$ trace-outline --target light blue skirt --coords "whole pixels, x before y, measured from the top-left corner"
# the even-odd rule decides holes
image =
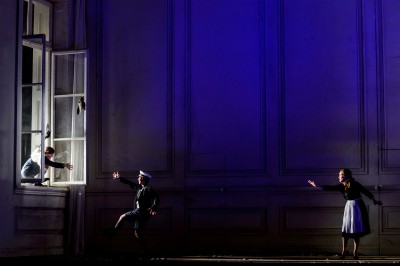
[[[347,200],[345,207],[343,216],[342,231],[342,236],[350,238],[358,238],[366,235],[371,233],[370,229],[369,220],[367,209],[365,204],[361,198],[354,200]]]

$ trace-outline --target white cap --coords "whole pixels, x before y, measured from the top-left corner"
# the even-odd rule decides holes
[[[152,177],[152,176],[146,172],[140,170],[140,174],[138,175],[149,178],[150,180]]]

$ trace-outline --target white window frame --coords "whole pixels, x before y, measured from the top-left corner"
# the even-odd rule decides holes
[[[30,131],[22,132],[22,104],[19,104],[19,126],[20,137],[18,146],[17,165],[17,186],[43,182],[45,175],[51,179],[46,184],[51,186],[86,185],[86,111],[82,113],[84,122],[80,126],[84,132],[83,136],[76,137],[72,135],[68,140],[72,143],[75,141],[83,142],[83,149],[80,145],[80,157],[74,156],[74,150],[70,151],[70,156],[67,161],[60,161],[54,158],[54,162],[69,163],[77,162],[80,166],[80,175],[75,175],[73,170],[62,169],[64,175],[69,177],[60,181],[55,180],[55,169],[51,166],[46,173],[42,167],[38,178],[21,179],[20,169],[25,162],[22,161],[27,154],[22,159],[22,134],[32,134],[31,138],[31,149],[40,145],[42,154],[40,159],[41,165],[45,165],[44,148],[48,146],[54,147],[60,141],[65,141],[65,139],[54,137],[54,126],[56,123],[55,106],[54,104],[56,99],[62,97],[74,97],[72,106],[77,106],[77,97],[83,97],[87,101],[86,97],[87,85],[87,50],[73,51],[54,52],[51,46],[52,42],[52,4],[44,0],[19,0],[21,4],[22,18],[26,23],[21,31],[22,37],[22,46],[27,46],[33,49],[42,51],[42,56],[34,57],[32,63],[32,73],[42,77],[34,77],[32,84],[22,84],[22,75],[20,75],[20,84],[19,102],[21,103],[23,94],[21,90],[25,87],[41,88],[41,106],[38,106],[38,113],[32,109],[32,116],[36,115],[35,117],[40,124],[40,128],[32,127]],[[59,95],[55,94],[54,81],[54,70],[55,64],[52,63],[55,57],[61,55],[71,55],[73,54],[84,54],[84,68],[83,85],[84,89],[82,93],[68,94]],[[51,131],[50,138],[45,139],[46,130],[48,125]],[[72,133],[74,130],[74,118],[71,116]],[[42,59],[42,63],[34,64],[39,57]],[[41,134],[36,136],[33,142],[33,134]],[[41,66],[42,69],[35,69],[35,66]],[[40,18],[33,18],[36,14]],[[30,152],[25,150],[24,154]],[[61,152],[56,149],[56,153]]]
[[[51,82],[52,80],[51,89],[51,124],[52,132],[55,132],[55,125],[57,124],[55,120],[57,110],[55,103],[57,99],[67,98],[72,98],[72,102],[71,109],[67,111],[71,114],[71,133],[69,137],[59,138],[54,136],[57,134],[52,134],[52,142],[54,146],[58,142],[71,142],[71,162],[75,170],[80,167],[82,175],[77,175],[74,170],[70,171],[68,178],[68,180],[57,181],[55,177],[55,172],[53,168],[50,177],[51,184],[54,186],[77,185],[86,185],[86,145],[87,147],[86,138],[86,120],[87,114],[86,110],[82,110],[80,114],[83,118],[83,136],[76,136],[74,135],[76,111],[78,104],[79,97],[84,97],[85,102],[87,102],[87,50],[71,50],[69,51],[56,51],[52,52],[52,59],[51,63],[52,67],[51,72]],[[56,58],[60,56],[70,56],[80,55],[84,55],[83,66],[84,71],[83,76],[83,90],[79,92],[66,93],[58,94],[56,90],[56,74],[57,70]],[[83,142],[83,158],[77,156],[74,143],[79,142]]]
[[[26,2],[28,6],[26,22],[26,30],[25,35],[45,34],[46,38],[46,46],[51,48],[52,41],[52,37],[53,25],[52,21],[53,17],[53,8],[52,3],[44,0],[23,0],[23,2]],[[47,16],[37,8],[34,10],[34,6],[39,7],[41,6],[47,8],[48,12],[48,16]],[[37,16],[34,15],[39,15]]]
[[[28,153],[32,152],[34,147],[45,147],[45,125],[49,122],[45,120],[47,116],[48,108],[46,108],[47,96],[49,91],[48,86],[48,79],[46,74],[49,70],[46,63],[49,57],[49,53],[46,49],[45,40],[45,35],[41,34],[35,35],[25,35],[22,39],[24,47],[30,48],[34,51],[39,51],[32,59],[32,82],[24,84],[21,81],[21,86],[20,90],[21,94],[21,104],[22,102],[22,90],[26,88],[32,88],[32,95],[37,95],[32,97],[33,102],[32,105],[32,118],[36,120],[31,124],[35,124],[38,126],[33,126],[28,130],[23,130],[22,125],[23,120],[21,116],[21,122],[20,147],[23,148],[22,143],[22,135],[27,134],[40,134],[40,141],[36,140],[31,136],[31,151]],[[36,178],[21,178],[21,183],[27,184],[32,183],[36,183],[43,181],[43,177],[45,173],[43,167],[41,167],[40,175]],[[40,159],[40,165],[44,165],[44,153],[42,153]],[[40,97],[35,92],[35,90],[40,90]],[[39,100],[40,105],[36,105],[37,100]],[[22,115],[22,103],[20,114]],[[22,156],[22,149],[21,151],[20,156]],[[39,68],[35,68],[36,65]],[[25,163],[25,161],[21,164]]]

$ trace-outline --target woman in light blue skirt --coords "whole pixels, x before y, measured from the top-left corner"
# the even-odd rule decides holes
[[[362,198],[361,193],[373,201],[374,205],[382,205],[381,201],[375,199],[373,194],[353,178],[351,170],[344,168],[339,171],[339,177],[338,175],[339,184],[335,185],[322,185],[320,188],[329,191],[338,191],[342,193],[343,197],[347,200],[346,203],[343,216],[342,231],[342,252],[339,259],[344,259],[349,253],[347,248],[349,239],[352,238],[354,241],[353,258],[358,260],[358,251],[360,242],[360,238],[371,233],[367,208]],[[308,180],[308,183],[314,187],[319,188],[316,184],[314,180]]]

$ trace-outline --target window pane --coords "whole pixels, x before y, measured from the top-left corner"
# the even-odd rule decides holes
[[[57,55],[55,58],[55,73],[55,77],[54,75],[55,81],[55,95],[59,95],[70,94],[73,92],[72,88],[73,88],[72,84],[73,80],[73,55]]]
[[[75,68],[74,75],[74,93],[84,93],[85,81],[85,67],[86,54],[81,53],[79,54],[72,55],[74,56],[74,64]]]
[[[51,169],[56,172],[54,172],[54,178],[53,182],[58,183],[66,182],[77,183],[81,183],[85,181],[85,159],[84,149],[85,145],[84,140],[75,140],[73,141],[59,141],[55,142],[55,151],[54,161],[64,163],[70,163],[74,166],[72,170],[55,168]]]
[[[71,161],[71,141],[57,141],[54,148],[55,150],[55,155],[53,159],[55,162],[66,163],[70,163]],[[72,175],[72,171],[71,171],[66,168],[51,168],[54,172],[54,181],[57,182],[66,182],[70,181],[70,176]]]
[[[71,119],[73,114],[75,114],[75,108],[73,108],[73,97],[57,97],[54,101],[54,113],[55,117],[54,122],[54,138],[72,138],[72,121]]]
[[[36,86],[32,87],[23,87],[22,90],[22,132],[28,132],[37,130],[41,130],[42,112],[41,113],[42,107],[42,91],[40,86]]]
[[[20,173],[22,178],[40,178],[41,157],[41,153],[39,148],[41,141],[41,133],[25,133],[27,134],[22,134],[21,139],[21,170],[24,170],[24,174]]]
[[[23,59],[22,78],[22,84],[41,83],[42,81],[42,52],[43,52],[41,44],[41,38],[36,38],[29,41],[24,41],[26,45],[23,46],[22,55]],[[30,45],[33,47],[26,46]]]
[[[85,80],[85,60],[86,56],[83,52],[79,54],[72,54],[58,55],[55,59],[55,66],[56,64],[55,73],[55,95],[74,94],[81,94],[84,92]]]
[[[73,167],[72,174],[72,181],[76,182],[80,182],[85,181],[85,177],[84,160],[85,156],[84,151],[84,140],[76,140],[71,142],[73,146],[72,153],[73,162],[72,160]]]
[[[80,111],[77,115],[78,102],[81,97],[56,97],[54,103],[55,127],[54,138],[69,138],[84,137],[84,111]],[[74,127],[71,125],[74,124]]]
[[[49,42],[50,34],[50,7],[43,4],[39,2],[33,1],[33,34],[45,34],[46,36],[46,41]]]
[[[84,128],[85,117],[84,110],[81,110],[78,115],[78,111],[77,113],[78,105],[78,101],[79,101],[81,97],[74,97],[74,107],[75,105],[73,121],[74,125],[73,130],[73,137],[77,138],[81,138],[85,137],[85,131],[84,133],[85,127]],[[85,102],[85,100],[83,97],[83,101]]]

